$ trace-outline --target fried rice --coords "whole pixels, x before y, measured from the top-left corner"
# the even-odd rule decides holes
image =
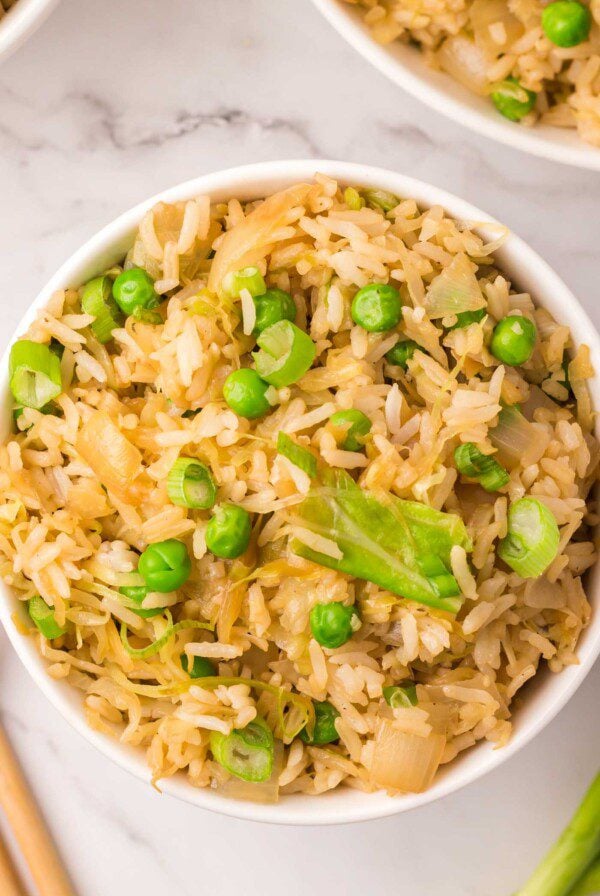
[[[446,72],[470,90],[487,97],[513,77],[523,88],[536,93],[534,109],[521,120],[524,125],[532,125],[539,121],[552,126],[577,129],[581,139],[595,146],[600,146],[600,3],[596,0],[581,0],[590,9],[593,25],[588,39],[570,48],[556,46],[543,33],[541,17],[547,3],[542,0],[344,0],[363,9],[365,21],[377,41],[385,44],[397,40],[417,44],[431,65]]]
[[[598,520],[590,494],[600,457],[586,381],[593,373],[587,346],[574,346],[568,329],[511,284],[493,260],[506,232],[487,243],[474,225],[451,219],[440,206],[422,210],[413,199],[340,184],[321,175],[260,201],[211,202],[207,195],[170,205],[159,203],[145,215],[125,260],[105,273],[110,279],[135,266],[149,272],[160,301],[152,323],[129,316],[104,345],[93,333],[94,317],[83,312],[78,283],[56,293],[31,326],[26,338],[59,349],[62,391],[47,409],[22,408],[0,453],[0,573],[22,602],[40,595],[65,633],[48,639],[17,613],[14,623],[36,640],[50,676],[79,688],[88,724],[145,751],[155,782],[182,771],[192,785],[246,798],[274,801],[283,793],[319,794],[342,785],[364,790],[415,791],[428,788],[439,767],[483,739],[501,748],[511,737],[511,705],[519,690],[545,666],[554,674],[577,661],[577,642],[592,613],[581,578],[597,557],[591,533]],[[411,501],[461,518],[471,544],[451,548],[451,571],[462,593],[457,614],[412,601],[378,585],[303,558],[293,547],[294,539],[326,554],[331,546],[300,523],[297,515],[314,486],[308,473],[277,450],[280,431],[312,454],[321,470],[342,470],[365,492]],[[314,340],[317,360],[299,382],[269,391],[270,412],[255,420],[237,415],[223,400],[223,382],[234,369],[252,363],[254,303],[227,299],[220,288],[228,272],[255,265],[269,285],[291,293],[297,310],[296,324]],[[207,551],[206,530],[212,512],[181,507],[168,500],[167,475],[181,455],[209,464],[220,502],[232,502],[252,515],[252,538],[239,559],[223,560]],[[542,576],[523,579],[498,557],[497,547],[507,532],[507,508],[524,495],[538,498],[555,517],[561,535],[556,555]],[[135,583],[140,552],[165,538],[183,541],[193,562],[189,580],[170,595],[149,594],[143,606],[163,611],[143,619],[118,589]],[[231,775],[215,758],[210,735],[242,730],[257,717],[264,718],[275,736],[275,766],[268,782],[248,784]],[[389,332],[370,333],[352,321],[351,304],[357,289],[373,282],[395,284],[403,301],[402,320]],[[535,321],[538,337],[532,357],[522,366],[505,366],[488,350],[492,329],[509,311]],[[510,481],[494,494],[457,472],[453,451],[471,441],[503,463]],[[359,620],[349,640],[334,649],[322,646],[310,630],[312,607],[334,602],[356,608]],[[365,413],[372,427],[359,451],[343,449],[329,421],[334,412],[352,407]],[[334,706],[337,738],[323,746],[297,736],[321,700]],[[486,309],[483,319],[455,329],[456,315],[444,309],[444,296],[463,289]],[[407,336],[419,345],[405,370],[387,362],[385,353]],[[384,700],[383,688],[407,681],[416,684],[416,699],[394,708]],[[191,678],[184,669],[197,656],[216,664],[216,678]]]

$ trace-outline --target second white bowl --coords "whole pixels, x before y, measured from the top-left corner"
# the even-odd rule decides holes
[[[315,5],[342,36],[362,55],[396,84],[440,113],[489,138],[537,156],[570,165],[600,171],[600,149],[582,141],[575,130],[558,128],[540,124],[532,128],[510,122],[499,114],[487,100],[472,93],[446,74],[430,67],[419,50],[398,40],[384,46],[377,43],[364,23],[359,9],[342,0],[313,0]]]

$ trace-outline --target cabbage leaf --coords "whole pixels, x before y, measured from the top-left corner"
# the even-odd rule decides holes
[[[362,490],[345,471],[325,471],[322,484],[311,489],[306,498],[295,510],[294,522],[316,534],[326,537],[337,544],[343,556],[337,559],[318,552],[296,539],[292,539],[291,548],[298,555],[315,563],[374,583],[399,596],[454,614],[458,612],[463,602],[457,585],[455,595],[445,597],[436,586],[435,577],[428,577],[423,571],[431,567],[432,557],[448,568],[450,564],[450,552],[453,546],[460,545],[468,551],[473,547],[463,522],[458,515],[438,511],[417,502],[407,501],[384,493]],[[453,579],[447,572],[444,580]]]

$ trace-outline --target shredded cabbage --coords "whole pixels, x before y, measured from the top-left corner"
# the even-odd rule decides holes
[[[457,544],[471,551],[472,545],[463,522],[458,516],[437,511],[425,505],[400,499],[387,494],[367,491],[358,487],[349,475],[341,471],[326,471],[324,477],[325,485],[312,489],[305,500],[297,507],[295,521],[299,526],[326,538],[336,543],[343,557],[338,558],[320,553],[296,539],[291,542],[292,551],[316,563],[375,583],[402,597],[454,614],[458,611],[462,603],[461,597],[441,594],[434,580],[422,572],[424,559],[437,558],[440,564],[449,564],[451,548]]]
[[[170,623],[160,637],[145,648],[133,648],[129,643],[127,632],[127,625],[121,622],[120,635],[122,644],[127,653],[134,658],[145,659],[159,652],[177,632],[188,629],[200,629],[213,631],[215,627],[208,623],[202,622],[197,620],[188,619],[175,623]],[[170,615],[167,610],[166,616],[171,619]]]
[[[450,265],[443,270],[430,284],[425,297],[425,306],[428,316],[433,319],[456,315],[468,311],[474,311],[485,307],[486,303],[474,271],[478,268],[464,253],[455,256]]]

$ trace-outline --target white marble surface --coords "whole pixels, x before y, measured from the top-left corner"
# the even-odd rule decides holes
[[[397,168],[458,193],[507,223],[544,255],[575,291],[596,322],[600,323],[598,287],[600,176],[533,159],[478,138],[439,117],[385,81],[348,47],[304,0],[64,0],[39,32],[0,69],[0,343],[5,343],[29,301],[57,266],[83,241],[122,210],[155,191],[199,173],[254,160],[310,156],[335,157]],[[0,636],[0,705],[2,715],[46,813],[81,896],[186,896],[200,892],[218,896],[299,896],[303,893],[388,896],[509,896],[566,818],[598,763],[600,669],[598,665],[570,704],[534,743],[492,775],[448,799],[408,815],[351,827],[294,830],[246,823],[211,815],[157,794],[99,756],[68,727],[34,687],[4,638]]]

